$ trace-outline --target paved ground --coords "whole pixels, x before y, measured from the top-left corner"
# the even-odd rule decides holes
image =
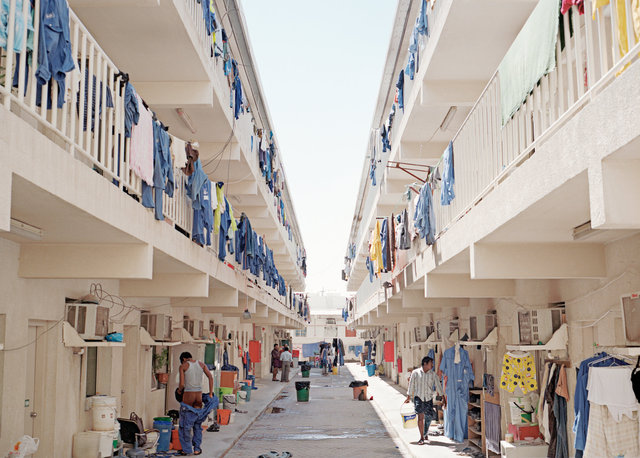
[[[290,383],[286,388],[255,421],[225,457],[242,458],[255,457],[271,451],[283,452],[288,451],[295,457],[309,457],[376,456],[385,457],[402,456],[401,451],[392,438],[371,403],[353,400],[353,391],[348,386],[354,376],[343,366],[340,375],[322,376],[319,369],[313,369],[309,380],[296,377],[292,381],[307,380],[311,381],[310,401],[297,403],[294,383]]]

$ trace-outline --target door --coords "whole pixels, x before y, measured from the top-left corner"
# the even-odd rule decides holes
[[[26,381],[25,388],[24,411],[24,434],[35,437],[34,425],[37,414],[35,397],[36,391],[36,386],[35,382],[36,378],[37,334],[38,329],[36,325],[28,325],[27,342],[33,343],[27,346],[26,367]]]

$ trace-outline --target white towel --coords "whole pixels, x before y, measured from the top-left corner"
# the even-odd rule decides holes
[[[632,387],[631,380],[631,374],[632,370],[631,366],[614,366],[612,367],[590,367],[589,372],[587,390],[588,388],[588,400],[599,405],[606,405],[615,421],[621,422],[623,414],[633,419],[633,412],[640,410],[640,404],[635,397]]]

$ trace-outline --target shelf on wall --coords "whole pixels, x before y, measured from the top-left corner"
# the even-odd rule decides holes
[[[436,332],[432,332],[424,342],[416,342],[410,345],[410,347],[417,347],[423,345],[434,345],[439,343],[441,342],[436,341]]]
[[[548,343],[541,345],[507,345],[506,350],[527,351],[548,351],[567,350],[568,346],[568,327],[566,323],[560,326],[554,333]]]
[[[640,356],[640,347],[616,347],[611,351],[615,354],[629,356]]]
[[[180,342],[171,342],[157,341],[153,339],[146,329],[140,327],[140,344],[144,346],[153,346],[170,347],[182,344]]]
[[[125,342],[94,341],[88,341],[83,339],[72,325],[66,321],[63,321],[63,342],[65,347],[81,348],[88,347],[125,347]]]
[[[498,327],[494,327],[483,341],[460,341],[460,345],[473,346],[497,346],[498,336],[497,331],[498,333]]]

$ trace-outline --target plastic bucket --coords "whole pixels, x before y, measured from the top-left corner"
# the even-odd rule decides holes
[[[226,395],[233,394],[233,388],[227,387],[220,387],[219,392],[219,397],[222,398]]]
[[[247,402],[247,392],[243,390],[239,391],[238,390],[237,396],[238,400],[238,404]]]
[[[246,385],[242,387],[242,391],[246,393],[246,402],[250,402],[251,398],[251,393],[252,389],[251,386],[247,385]]]
[[[301,389],[296,391],[297,397],[297,401],[300,402],[307,402],[309,401],[309,397],[310,389],[308,388],[304,388],[306,389]]]
[[[115,429],[116,415],[116,398],[108,396],[94,396],[91,398],[93,425],[93,431],[111,431]]]
[[[359,398],[360,392],[364,392],[364,396],[366,400],[367,398],[367,386],[361,386],[359,387],[353,387],[353,399],[358,400]]]
[[[171,449],[175,450],[180,451],[182,450],[181,445],[179,438],[179,428],[178,430],[177,428],[172,430],[171,435]]]
[[[412,405],[408,404],[403,404],[400,410],[400,414],[402,418],[403,428],[408,429],[416,428],[418,425],[418,416],[415,411]]]
[[[159,439],[157,445],[157,451],[163,452],[165,451],[169,451],[170,447],[172,431],[172,421],[154,421],[153,428],[159,431]]]
[[[370,377],[375,375],[376,366],[374,364],[370,364],[366,366],[367,372]]]
[[[217,422],[221,425],[228,425],[230,420],[231,414],[231,410],[223,409],[219,409],[217,412]]]
[[[335,365],[332,369],[332,371],[333,375],[337,375],[338,373],[338,367],[336,366]]]
[[[308,370],[303,370],[302,373],[302,377],[305,378],[309,378],[310,374],[310,371]]]
[[[371,364],[373,364],[373,360],[368,359],[366,360],[365,361],[365,366],[367,366]]]
[[[232,394],[228,394],[223,396],[223,408],[231,411],[235,410],[236,405],[237,401],[236,396]]]

